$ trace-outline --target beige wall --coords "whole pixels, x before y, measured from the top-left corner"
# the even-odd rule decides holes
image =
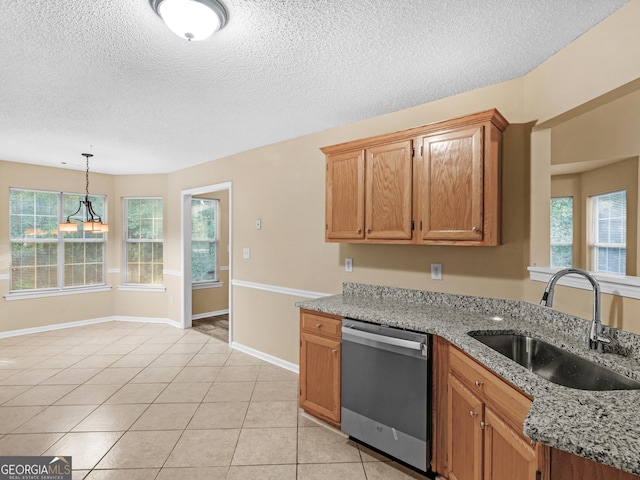
[[[330,293],[339,293],[343,280],[395,286],[538,301],[545,285],[528,280],[527,265],[548,265],[550,175],[553,143],[551,129],[635,91],[640,85],[640,59],[636,52],[640,39],[640,0],[634,0],[524,77],[375,118],[235,155],[169,174],[149,189],[165,194],[165,270],[166,294],[130,294],[116,291],[110,305],[113,312],[122,315],[147,312],[180,322],[182,315],[181,191],[231,181],[233,210],[232,281],[241,281],[246,286],[232,286],[233,341],[296,364],[298,360],[298,312],[292,305],[300,296],[286,293],[285,288]],[[333,244],[324,243],[324,191],[325,163],[320,147],[442,120],[495,107],[512,123],[505,133],[503,153],[503,245],[497,247],[393,246]],[[640,331],[640,302],[606,295],[604,299],[605,320],[633,331]],[[590,292],[561,288],[554,307],[586,317],[590,316]],[[134,190],[134,183],[105,177],[104,193],[121,196]],[[29,322],[34,303],[26,301],[10,312],[12,325]],[[5,223],[0,229],[0,263],[0,274],[8,273]],[[443,281],[431,281],[429,273],[430,262],[443,263]],[[354,258],[354,273],[344,273],[344,257]],[[115,245],[111,247],[114,257],[110,267],[121,268]],[[55,315],[41,324],[70,319],[67,315]],[[46,184],[57,184],[64,174],[55,174]],[[55,301],[45,300],[39,308],[50,310]],[[251,259],[242,259],[242,249],[251,248]],[[255,218],[262,218],[263,229],[255,230]],[[250,286],[268,286],[272,291],[259,290]],[[110,211],[118,207],[110,196]],[[11,163],[10,170],[26,168]],[[1,306],[4,319],[8,301]],[[79,310],[72,318],[83,316]],[[614,142],[610,136],[602,141]]]
[[[228,311],[229,307],[229,194],[228,190],[221,191],[195,196],[199,197],[219,199],[219,240],[218,253],[219,281],[222,285],[218,287],[192,290],[192,316],[199,316],[208,313],[215,312]]]

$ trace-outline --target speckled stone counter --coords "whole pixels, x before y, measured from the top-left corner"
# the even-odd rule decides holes
[[[557,312],[551,309],[524,302],[348,283],[344,283],[342,294],[296,303],[297,307],[441,336],[534,398],[533,405],[523,426],[524,433],[533,440],[627,471],[640,475],[640,390],[597,392],[572,389],[552,383],[534,374],[468,335],[469,332],[496,332],[523,333],[539,338],[635,379],[640,381],[640,336],[625,331],[609,329],[616,345],[601,354],[589,351],[586,346],[590,321]]]

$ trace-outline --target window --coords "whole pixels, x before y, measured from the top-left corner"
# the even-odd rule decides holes
[[[626,208],[626,190],[591,196],[592,231],[591,258],[592,262],[591,269],[595,271],[625,275],[626,271],[626,225],[627,221]]]
[[[551,199],[551,203],[550,220],[551,218],[550,233],[551,256],[550,263],[551,267],[561,267],[563,268],[572,266],[573,248],[573,197],[557,197]]]
[[[192,282],[200,284],[208,282],[216,282],[218,279],[217,256],[218,234],[218,211],[219,201],[215,199],[196,198],[192,198],[192,240],[191,244],[192,252]]]
[[[11,291],[18,291],[42,289],[59,289],[104,284],[105,238],[103,233],[84,232],[80,221],[78,232],[58,232],[58,223],[65,218],[64,212],[74,212],[85,195],[18,189],[11,188],[10,193]],[[106,219],[105,196],[89,195],[90,199],[97,211],[104,213],[102,217]]]
[[[125,250],[125,284],[161,285],[163,281],[163,202],[162,198],[124,198],[124,212],[125,224],[124,228]]]

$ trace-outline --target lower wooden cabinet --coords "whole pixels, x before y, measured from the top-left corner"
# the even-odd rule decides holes
[[[532,401],[518,390],[454,347],[449,345],[449,361],[447,407],[447,438],[446,453],[439,455],[446,459],[440,466],[449,480],[541,480],[549,478],[547,455],[548,449],[528,439],[520,430]]]
[[[535,480],[539,472],[541,478],[543,469],[540,465],[539,456],[536,450],[537,444],[533,445],[527,441],[523,440],[522,435],[507,424],[500,416],[489,408],[485,408],[485,412],[483,429],[484,433],[484,480],[528,479]]]
[[[551,480],[582,480],[586,479],[593,480],[639,480],[640,476],[617,469],[573,454],[556,449],[551,449]]]
[[[301,310],[300,359],[300,372],[299,379],[300,385],[299,406],[306,412],[338,428],[340,427],[340,376],[341,354],[341,318],[336,316]]]

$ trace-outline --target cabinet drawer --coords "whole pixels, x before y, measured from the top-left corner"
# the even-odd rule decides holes
[[[322,315],[308,311],[301,311],[301,330],[306,332],[333,338],[341,338],[341,318],[337,316]]]
[[[517,432],[522,432],[522,426],[531,406],[532,402],[528,397],[501,378],[456,348],[449,348],[450,370],[463,384],[495,411],[501,415]]]

